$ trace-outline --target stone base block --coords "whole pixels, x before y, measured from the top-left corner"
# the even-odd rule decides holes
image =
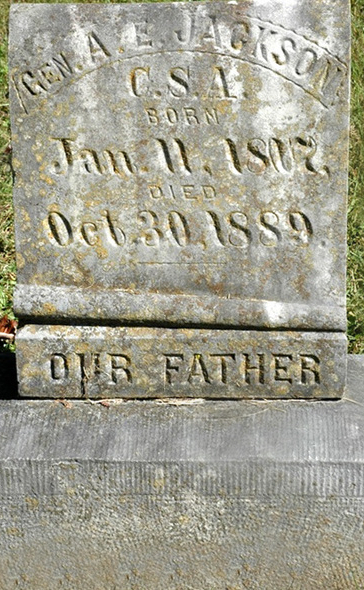
[[[346,379],[346,336],[341,333],[317,332],[144,328],[132,327],[51,326],[29,325],[19,331],[17,339],[17,359],[20,395],[26,397],[71,398],[252,398],[262,399],[271,398],[339,398],[343,395]]]
[[[205,400],[143,401],[0,401],[0,590],[58,590],[193,590],[356,590],[364,586],[364,357],[349,357],[348,393],[342,401],[209,401]]]

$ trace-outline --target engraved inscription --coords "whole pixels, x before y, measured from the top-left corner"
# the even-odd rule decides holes
[[[343,333],[263,330],[209,329],[189,328],[80,326],[76,324],[51,327],[40,325],[26,326],[20,330],[19,344],[19,384],[27,396],[34,396],[34,378],[42,395],[55,398],[65,397],[154,398],[172,397],[241,398],[319,397],[336,398],[341,392],[340,375],[345,362],[346,339]],[[331,356],[326,355],[328,346],[332,352]],[[29,362],[33,372],[28,373]]]
[[[244,158],[242,158],[236,142],[232,139],[228,138],[225,140],[227,157],[230,162],[230,167],[232,171],[242,174],[245,166],[249,172],[256,174],[261,174],[266,171],[269,167],[277,173],[282,174],[288,173],[296,169],[306,173],[308,172],[325,176],[330,174],[328,167],[324,166],[319,170],[312,161],[317,151],[317,142],[312,136],[302,137],[298,136],[286,139],[273,137],[267,139],[259,138],[254,138],[246,142]]]
[[[59,159],[52,162],[52,171],[58,174],[76,173],[83,174],[129,177],[134,174],[142,175],[154,170],[170,174],[190,175],[194,172],[205,171],[212,177],[218,168],[237,174],[259,175],[266,173],[283,175],[297,172],[327,178],[331,175],[327,165],[318,166],[315,159],[317,155],[318,145],[314,137],[302,135],[294,137],[258,137],[245,140],[231,138],[217,139],[210,154],[208,150],[204,150],[204,162],[198,160],[198,145],[190,140],[189,143],[176,136],[169,139],[158,137],[143,142],[143,148],[149,161],[146,166],[138,166],[139,158],[137,148],[109,147],[99,151],[90,146],[80,145],[76,139],[51,137],[58,147]],[[155,114],[151,115],[158,123],[159,119]],[[191,166],[193,161],[196,169]]]
[[[51,378],[56,381],[68,379],[69,375],[69,368],[68,361],[66,356],[62,354],[53,354],[50,359],[50,370]]]
[[[57,353],[52,354],[49,360],[49,376],[52,382],[62,384],[75,379],[79,382],[83,394],[87,394],[87,387],[89,382],[95,379],[109,386],[126,386],[133,383],[133,374],[131,358],[128,354],[120,353],[121,354],[101,352],[75,353],[66,354]]]
[[[94,174],[98,175],[109,174],[121,176],[128,176],[135,173],[135,167],[128,152],[122,149],[116,149],[114,150],[106,149],[100,154],[94,149],[86,147],[76,148],[74,141],[68,138],[52,138],[59,145],[61,164],[58,160],[53,162],[54,171],[58,174],[63,172],[73,170],[78,164],[78,171],[90,174]]]
[[[318,355],[303,353],[280,353],[262,352],[252,353],[225,350],[220,352],[175,352],[156,354],[150,365],[145,365],[140,358],[136,364],[129,352],[121,351],[117,353],[102,352],[72,353],[65,354],[57,353],[52,354],[49,360],[49,375],[51,382],[62,384],[75,380],[79,382],[83,394],[87,395],[88,385],[97,382],[109,387],[129,387],[148,373],[158,375],[164,387],[177,387],[182,384],[193,386],[224,386],[233,385],[239,388],[266,386],[279,386],[284,383],[310,387],[321,383],[321,363]]]
[[[95,246],[99,244],[102,239],[110,245],[121,246],[125,245],[126,239],[125,234],[114,219],[108,210],[104,211],[102,220],[92,221],[84,221],[74,230],[71,225],[66,216],[57,211],[51,211],[44,223],[48,237],[52,243],[64,247],[68,246],[78,241],[89,246]]]
[[[175,19],[166,19],[166,41],[163,49],[167,52],[188,52],[213,53],[244,63],[249,63],[256,67],[267,69],[297,85],[328,108],[338,100],[342,86],[348,74],[347,65],[316,42],[283,27],[254,17],[237,14],[235,18],[226,20],[223,15],[213,13],[213,9],[208,10],[211,14],[190,13],[175,8]],[[152,55],[160,45],[159,30],[152,18],[141,20],[130,25],[120,19],[111,40],[105,41],[105,34],[95,29],[82,31],[79,26],[76,45],[71,33],[66,35],[65,48],[54,56],[45,56],[40,64],[12,73],[11,77],[23,108],[27,113],[33,100],[47,95],[52,91],[56,91],[70,78],[74,79],[93,71],[97,67],[125,60],[133,56]],[[163,93],[171,97],[180,98],[194,94],[193,75],[189,67],[181,63],[177,63],[164,74],[165,80]],[[227,70],[221,65],[217,65],[209,72],[204,72],[199,84],[206,83],[203,93],[204,97],[232,99],[236,98]],[[132,97],[161,96],[161,89],[156,87],[153,82],[155,75],[150,66],[141,65],[130,69],[124,84],[129,87]],[[65,49],[68,43],[79,48],[79,55],[73,55]]]
[[[164,139],[157,139],[157,141],[161,147],[161,152],[163,155],[163,160],[168,171],[172,173],[176,171],[177,165],[184,172],[191,174],[191,169],[189,161],[185,144],[179,138],[174,138],[173,143],[173,147],[170,149],[167,143]],[[174,163],[172,154],[172,150],[177,153],[178,160],[178,164]]]
[[[164,188],[159,185],[149,185],[149,196],[154,200],[166,199],[167,200],[203,200],[213,200],[217,195],[215,187],[210,185],[181,184],[175,185],[171,184],[167,184]]]
[[[197,126],[205,124],[210,125],[220,125],[220,115],[219,115],[216,107],[204,108],[199,108],[188,106],[177,108],[169,107],[162,109],[151,107],[145,109],[147,119],[150,125],[157,126],[166,123],[171,126],[179,123],[183,123],[188,126]]]
[[[44,96],[54,85],[73,76],[74,72],[69,60],[63,52],[61,52],[55,56],[52,56],[48,61],[41,65],[35,70],[28,69],[21,73],[19,77],[13,79],[18,95],[20,101],[25,111],[28,112],[23,97],[24,93],[31,97]]]
[[[121,221],[118,215],[105,210],[101,219],[86,219],[74,226],[66,215],[57,211],[51,211],[44,222],[45,231],[50,242],[57,246],[68,247],[75,243],[93,247],[103,243],[116,247],[132,246],[138,243],[150,248],[159,248],[171,246],[186,248],[191,244],[199,244],[207,248],[225,247],[245,248],[250,245],[269,247],[285,246],[289,244],[299,247],[307,247],[313,239],[313,226],[307,215],[301,211],[290,211],[286,213],[268,210],[259,212],[234,210],[225,215],[211,209],[205,210],[198,209],[193,213],[189,214],[173,209],[161,214],[149,208],[136,213],[134,221],[130,216],[127,220]]]
[[[17,245],[20,252],[15,306],[21,318],[35,318],[27,339],[36,342],[39,364],[23,361],[25,395],[31,395],[31,383],[40,382],[40,395],[87,397],[177,397],[236,398],[340,397],[345,381],[345,259],[344,255],[349,37],[344,5],[313,0],[315,12],[309,0],[294,0],[291,7],[254,0],[250,2],[201,2],[140,5],[118,3],[108,6],[66,5],[13,6],[11,20],[10,91],[13,131]]]
[[[88,43],[89,55],[91,59],[94,64],[99,64],[106,60],[104,58],[110,58],[111,54],[95,31],[91,31],[88,35]],[[79,64],[78,69],[82,69]]]
[[[222,385],[232,383],[238,387],[266,385],[276,385],[282,382],[293,383],[300,385],[311,385],[320,384],[321,378],[320,360],[316,355],[300,354],[276,354],[264,352],[254,354],[248,353],[202,353],[179,354],[173,353],[165,354],[164,374],[165,384],[173,386],[177,386],[183,383],[196,384],[218,384]]]

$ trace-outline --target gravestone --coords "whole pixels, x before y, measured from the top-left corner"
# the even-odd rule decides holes
[[[364,393],[364,357],[349,357],[347,391],[345,319],[345,203],[347,180],[349,33],[349,2],[311,0],[245,0],[241,2],[108,5],[12,4],[10,24],[10,84],[15,180],[14,193],[18,271],[16,306],[22,325],[17,338],[17,365],[20,396],[35,399],[0,400],[0,590],[85,590],[245,590],[355,590],[364,587]]]
[[[20,395],[27,397],[340,398],[344,392],[346,371],[345,303],[345,233],[347,178],[349,28],[345,1],[331,6],[312,0],[301,2],[260,2],[129,5],[13,5],[10,38],[10,81],[15,181],[14,193],[18,273],[15,308],[24,325],[16,341]]]

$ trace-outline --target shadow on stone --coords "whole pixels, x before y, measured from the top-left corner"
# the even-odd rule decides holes
[[[9,352],[0,352],[0,399],[15,399],[19,398],[18,393],[16,373],[16,364],[15,353]]]

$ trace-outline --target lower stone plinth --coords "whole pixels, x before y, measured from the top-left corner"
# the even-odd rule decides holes
[[[207,590],[356,590],[364,587],[364,357],[349,357],[347,397],[340,401],[213,401],[191,400],[147,401],[38,401],[12,400],[0,402],[0,590],[58,590]]]
[[[28,325],[19,330],[17,337],[17,363],[20,395],[25,397],[56,398],[126,398],[130,399],[163,398],[252,399],[337,399],[343,396],[346,383],[346,334],[338,332],[325,332],[201,329],[134,327]]]

